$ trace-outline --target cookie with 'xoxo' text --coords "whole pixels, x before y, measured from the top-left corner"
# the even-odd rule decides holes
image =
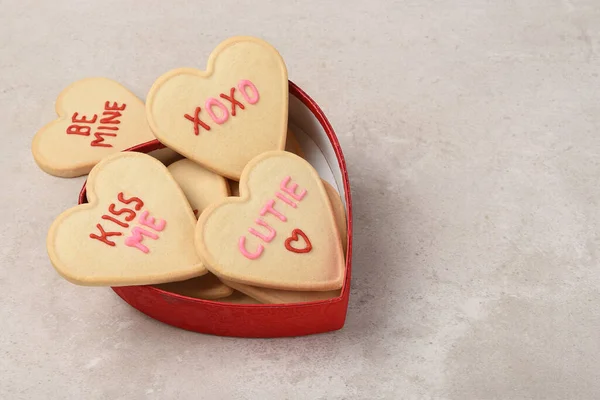
[[[91,170],[87,183],[87,196],[90,204],[79,205],[62,213],[53,223],[47,236],[47,247],[51,262],[58,272],[68,280],[76,284],[94,286],[106,285],[115,286],[152,284],[184,280],[203,275],[208,272],[194,250],[193,238],[196,219],[182,191],[166,168],[161,162],[146,154],[130,152],[125,152],[106,157]]]
[[[209,57],[206,71],[188,68],[176,69],[165,74],[154,83],[146,99],[146,107],[149,124],[156,137],[167,146],[188,158],[219,174],[238,181],[245,165],[254,157],[266,151],[285,149],[288,111],[288,89],[287,70],[283,59],[273,47],[260,39],[249,37],[233,37],[221,43]]]
[[[102,158],[126,149],[138,144],[153,140],[154,136],[147,122],[144,103],[126,88],[111,79],[98,77],[83,79],[72,84],[61,92],[55,104],[56,112],[59,118],[46,125],[36,133],[32,145],[32,153],[37,164],[46,172],[52,175],[63,177],[74,177],[87,174]]]
[[[230,197],[205,209],[198,221],[195,233],[195,242],[198,253],[207,268],[222,279],[254,286],[299,291],[325,291],[340,289],[344,280],[345,264],[341,243],[331,205],[320,177],[309,163],[296,155],[283,151],[273,151],[264,153],[250,161],[242,173],[240,184],[240,197]]]

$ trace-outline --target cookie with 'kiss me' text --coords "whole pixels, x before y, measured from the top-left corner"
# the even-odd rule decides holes
[[[51,262],[59,273],[68,280],[76,284],[94,286],[108,285],[112,286],[143,285],[185,280],[206,274],[206,269],[197,255],[192,240],[196,219],[184,194],[164,165],[149,155],[132,152],[126,152],[109,156],[96,165],[90,173],[87,183],[87,196],[90,203],[76,206],[64,212],[53,222],[47,237],[47,247]]]
[[[251,160],[242,173],[240,183],[240,198],[230,197],[205,209],[198,221],[195,233],[195,243],[198,254],[208,269],[222,279],[249,285],[269,288],[302,291],[325,291],[339,289],[343,284],[345,263],[341,242],[330,201],[320,177],[309,163],[296,155],[282,151],[265,152]]]

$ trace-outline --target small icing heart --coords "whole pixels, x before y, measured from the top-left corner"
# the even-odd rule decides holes
[[[107,285],[114,286],[151,284],[178,281],[204,275],[207,271],[196,254],[193,243],[193,237],[196,220],[184,194],[166,168],[161,162],[146,154],[129,152],[108,156],[91,170],[87,183],[87,195],[90,203],[74,207],[62,213],[53,223],[48,233],[47,247],[51,262],[60,274],[71,282],[82,285]]]
[[[296,253],[309,253],[312,249],[312,245],[310,241],[304,232],[300,229],[293,229],[291,236],[286,239],[284,243],[286,250]],[[303,247],[295,247],[294,242],[298,242],[300,236],[303,239],[305,244]]]
[[[37,164],[47,173],[62,177],[74,177],[87,174],[102,158],[155,138],[147,122],[144,103],[119,83],[106,78],[89,78],[75,82],[61,92],[56,102],[56,112],[59,118],[46,125],[36,133],[32,145],[32,153]]]
[[[199,218],[195,238],[197,251],[206,266],[219,277],[226,280],[261,287],[302,291],[325,291],[339,289],[342,285],[344,277],[344,258],[339,234],[336,225],[331,204],[321,180],[312,166],[300,157],[284,151],[274,151],[265,153],[253,159],[245,168],[240,181],[241,198],[230,197],[206,209]],[[290,233],[294,241],[293,229],[301,230],[296,232],[298,239],[301,235],[309,246],[293,247],[301,252],[289,251],[285,246]]]
[[[187,68],[173,70],[160,77],[154,84],[148,94],[146,106],[149,123],[155,135],[161,142],[186,157],[221,175],[238,180],[244,167],[253,157],[270,150],[284,149],[286,136],[288,108],[288,83],[285,63],[277,51],[269,44],[259,39],[248,37],[234,37],[220,44],[209,57],[206,71]]]

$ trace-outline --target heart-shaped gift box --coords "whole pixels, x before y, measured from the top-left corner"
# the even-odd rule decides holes
[[[204,300],[185,296],[163,290],[153,286],[135,286],[113,287],[114,291],[124,300],[135,308],[153,318],[163,322],[183,329],[210,334],[241,337],[273,337],[296,336],[319,333],[341,329],[345,322],[350,290],[352,250],[352,208],[350,187],[344,157],[335,133],[325,115],[316,102],[290,80],[289,85],[289,124],[303,145],[307,159],[317,170],[323,178],[339,189],[346,208],[347,237],[346,270],[344,283],[339,297],[325,300],[293,304],[244,304],[228,303],[217,300]],[[165,148],[157,139],[128,149],[127,151],[149,153]],[[79,205],[87,202],[85,183],[79,197]]]

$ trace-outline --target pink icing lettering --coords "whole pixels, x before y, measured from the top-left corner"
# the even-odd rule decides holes
[[[257,250],[256,252],[252,253],[251,253],[246,250],[245,243],[246,239],[245,236],[241,236],[238,243],[238,247],[242,255],[251,260],[257,259],[262,253],[264,249],[264,247],[260,244],[258,245]]]
[[[166,221],[163,219],[159,219],[157,222],[154,217],[150,217],[148,211],[144,211],[140,216],[139,219],[139,223],[146,226],[151,228],[157,231],[162,231],[166,225]]]
[[[211,97],[206,100],[205,104],[205,108],[207,112],[214,122],[218,124],[222,124],[228,120],[229,116],[229,111],[225,105],[216,99]],[[218,107],[222,113],[221,117],[218,117],[213,111],[214,106]]]
[[[276,234],[276,233],[275,229],[274,229],[264,221],[261,219],[257,219],[255,222],[259,225],[265,227],[269,231],[269,235],[265,236],[261,233],[252,228],[249,228],[249,232],[255,236],[261,239],[265,242],[268,243],[272,241]]]
[[[238,84],[238,88],[244,98],[248,103],[253,104],[257,103],[259,99],[259,93],[256,87],[251,81],[247,80],[241,80]],[[252,92],[252,97],[249,96],[246,90],[246,88],[250,88]]]
[[[154,233],[138,227],[132,229],[131,235],[125,239],[125,244],[130,247],[134,247],[147,254],[149,251],[148,247],[142,244],[143,236],[149,237],[155,240],[158,239],[158,235]]]
[[[277,198],[278,198],[287,204],[294,208],[298,207],[297,206],[294,202],[290,200],[282,194],[279,192],[278,192],[275,194]]]
[[[297,194],[296,195],[296,190],[298,187],[298,185],[292,182],[288,187],[288,183],[290,183],[291,177],[287,175],[282,181],[280,185],[280,189],[288,194],[293,198],[298,201],[303,199],[307,192],[304,188],[301,192]]]
[[[265,216],[265,214],[269,213],[275,216],[283,222],[287,222],[287,218],[282,214],[273,208],[275,203],[275,201],[273,200],[269,200],[263,208],[261,209],[260,214],[261,216]]]

